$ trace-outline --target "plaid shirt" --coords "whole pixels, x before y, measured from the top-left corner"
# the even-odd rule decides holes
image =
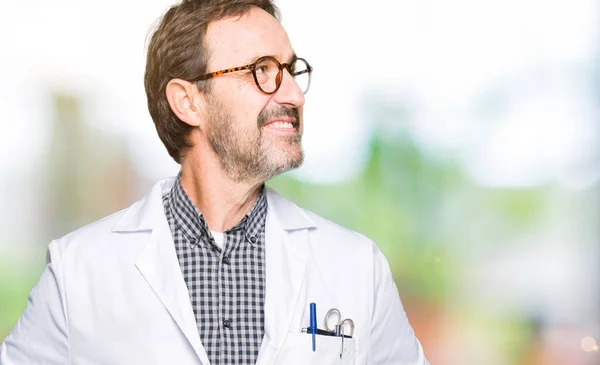
[[[193,204],[181,186],[181,176],[179,175],[172,189],[163,198],[165,212],[172,234],[179,262],[189,293],[201,339],[211,364],[255,364],[263,337],[264,331],[265,255],[265,223],[267,211],[267,204],[264,187],[250,212],[235,226],[224,232],[223,251],[215,242],[201,213]]]

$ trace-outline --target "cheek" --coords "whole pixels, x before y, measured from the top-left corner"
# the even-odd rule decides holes
[[[234,123],[245,128],[256,128],[258,116],[270,103],[272,97],[259,91],[253,82],[250,88],[248,85],[220,85],[224,87],[218,88],[218,93],[220,101],[230,112]]]
[[[256,98],[255,100],[247,100],[243,104],[239,104],[236,112],[239,117],[239,121],[245,126],[252,128],[256,128],[259,116],[264,110],[268,108],[268,100]]]

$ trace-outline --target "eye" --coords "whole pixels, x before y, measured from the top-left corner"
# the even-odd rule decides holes
[[[266,74],[271,75],[275,75],[279,71],[278,62],[273,59],[269,57],[264,57],[259,60],[255,65],[255,73],[258,75],[262,75]]]
[[[262,64],[260,64],[256,66],[255,71],[258,74],[266,73],[268,70],[268,65]]]

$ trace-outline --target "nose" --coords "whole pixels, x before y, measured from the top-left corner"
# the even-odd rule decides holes
[[[283,71],[281,84],[278,90],[274,96],[275,101],[279,104],[294,108],[298,108],[303,106],[305,100],[303,92],[287,69],[284,69]]]

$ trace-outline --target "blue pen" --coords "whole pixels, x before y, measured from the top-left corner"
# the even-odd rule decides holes
[[[316,309],[316,305],[313,301],[313,303],[310,303],[310,325],[309,330],[312,335],[312,349],[314,353],[316,350],[316,336],[317,330]]]

